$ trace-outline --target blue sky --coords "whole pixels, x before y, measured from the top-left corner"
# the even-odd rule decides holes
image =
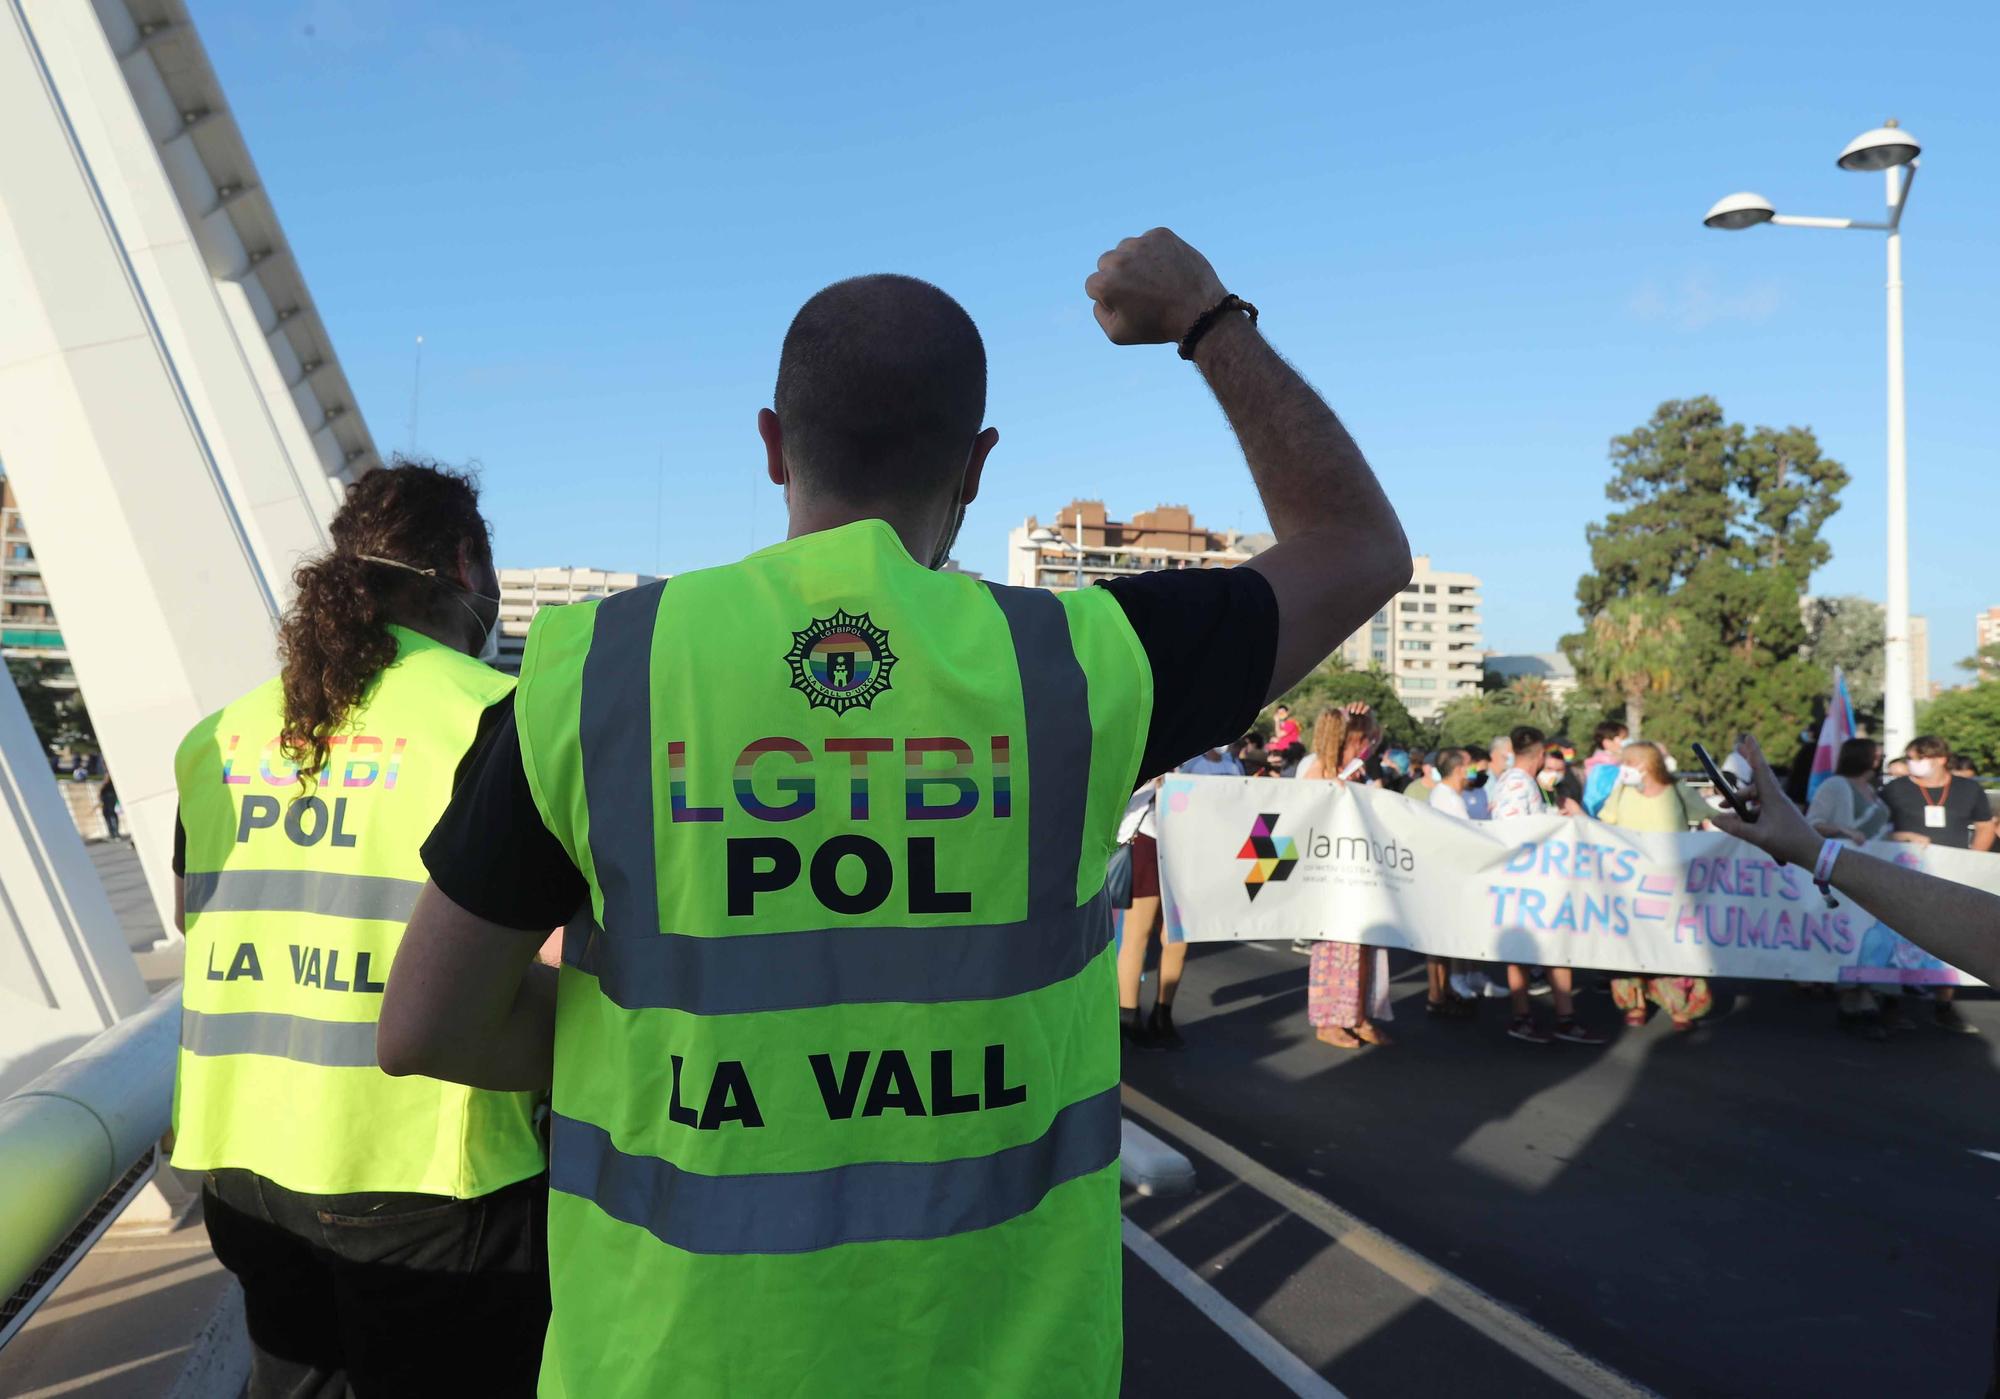
[[[1914,608],[1930,616],[1934,676],[1973,649],[1972,614],[2000,599],[1987,559],[2000,491],[1990,427],[2000,306],[2000,127],[1989,64],[2000,30],[1992,5],[1333,6],[394,4],[387,0],[192,0],[195,17],[382,448],[409,446],[413,339],[426,337],[419,449],[481,464],[501,562],[677,570],[723,562],[783,534],[754,433],[788,317],[812,290],[845,274],[892,269],[933,279],[958,296],[982,327],[991,361],[989,416],[1003,437],[958,549],[969,567],[1001,572],[1007,529],[1080,495],[1105,498],[1115,516],[1173,500],[1220,527],[1261,528],[1263,513],[1224,423],[1197,379],[1168,349],[1114,350],[1092,324],[1080,283],[1117,238],[1165,222],[1207,252],[1232,288],[1262,306],[1266,333],[1326,394],[1368,451],[1421,552],[1486,579],[1489,644],[1504,650],[1547,650],[1572,623],[1585,524],[1604,513],[1605,445],[1667,398],[1710,392],[1743,421],[1809,425],[1854,474],[1816,590],[1883,595],[1883,251],[1879,234],[1767,229],[1723,235],[1698,222],[1715,197],[1748,187],[1790,212],[1879,217],[1882,181],[1833,166],[1843,142],[1894,114],[1928,151],[1905,224]]]

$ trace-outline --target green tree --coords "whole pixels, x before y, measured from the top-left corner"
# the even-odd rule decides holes
[[[1668,692],[1683,667],[1686,629],[1681,618],[1660,598],[1640,596],[1612,599],[1590,619],[1576,657],[1580,680],[1587,676],[1597,689],[1611,692],[1622,706],[1631,739],[1641,738],[1650,695]]]
[[[1335,655],[1316,668],[1277,701],[1288,705],[1299,722],[1306,742],[1310,745],[1311,726],[1322,708],[1359,701],[1368,703],[1379,718],[1389,742],[1407,747],[1420,742],[1424,731],[1396,693],[1392,680],[1379,669],[1357,670],[1348,665],[1343,656]],[[1262,721],[1270,727],[1268,708]]]
[[[1559,717],[1559,709],[1552,686],[1545,677],[1537,675],[1521,675],[1513,678],[1503,693],[1517,707],[1529,716],[1528,722],[1551,732],[1556,728]]]
[[[79,689],[48,684],[44,665],[33,660],[10,658],[7,662],[8,671],[38,739],[48,756],[67,755],[74,758],[98,754],[98,744]]]
[[[1957,662],[1959,668],[1973,673],[1978,680],[1983,682],[2000,676],[2000,643],[1991,643],[1982,647],[1972,656]]]
[[[1439,711],[1437,726],[1437,746],[1444,747],[1488,746],[1493,738],[1523,724],[1545,727],[1545,723],[1518,704],[1508,691],[1460,695],[1447,703]]]
[[[1858,723],[1872,732],[1880,733],[1884,668],[1885,612],[1881,604],[1860,596],[1810,597],[1803,606],[1807,633],[1806,656],[1830,674],[1837,666],[1845,676]]]
[[[1954,754],[1970,758],[1977,771],[1984,773],[2000,771],[2000,681],[1985,681],[1962,689],[1946,691],[1921,709],[1918,720],[1918,731],[1936,735],[1949,744]]]
[[[1823,455],[1809,428],[1750,428],[1728,421],[1716,401],[1706,397],[1664,402],[1645,425],[1612,443],[1613,476],[1605,491],[1615,509],[1587,530],[1593,570],[1579,580],[1577,597],[1584,628],[1563,641],[1584,685],[1604,704],[1627,706],[1626,723],[1682,751],[1691,740],[1747,729],[1784,752],[1828,682],[1824,668],[1800,654],[1809,638],[1798,600],[1830,551],[1820,533],[1849,477],[1842,465]],[[1658,608],[1649,615],[1678,629],[1669,637],[1635,636],[1632,611],[1613,604]],[[1635,652],[1671,650],[1670,664],[1655,655],[1636,661]]]
[[[1583,750],[1589,750],[1592,734],[1596,727],[1608,717],[1608,710],[1593,692],[1579,685],[1565,696],[1557,724],[1558,731],[1567,736]]]

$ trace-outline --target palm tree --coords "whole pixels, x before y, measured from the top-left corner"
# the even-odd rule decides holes
[[[1588,663],[1600,679],[1621,693],[1625,707],[1625,721],[1634,740],[1640,738],[1647,694],[1667,690],[1674,682],[1683,630],[1680,618],[1659,597],[1634,597],[1614,600],[1592,618],[1585,636]]]
[[[1558,708],[1553,691],[1547,678],[1539,675],[1523,674],[1513,678],[1507,687],[1506,693],[1517,706],[1532,716],[1540,725],[1553,726]]]

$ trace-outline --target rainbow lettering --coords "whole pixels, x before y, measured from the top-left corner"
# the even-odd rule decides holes
[[[668,748],[669,784],[672,822],[720,822],[724,813],[720,807],[700,807],[691,805],[688,798],[686,775],[685,741],[669,741]]]
[[[754,769],[758,760],[768,754],[782,753],[791,756],[795,764],[811,764],[811,751],[802,743],[791,738],[770,737],[754,741],[744,748],[735,765],[734,789],[739,803],[746,813],[760,820],[773,821],[793,820],[811,813],[817,803],[814,782],[810,775],[782,777],[777,780],[777,788],[790,794],[792,799],[789,803],[773,806],[759,801],[754,788]]]
[[[972,765],[972,751],[969,744],[957,737],[909,738],[905,744],[907,772],[906,781],[906,818],[911,821],[957,819],[968,816],[976,809],[979,795],[976,781],[958,773]],[[926,787],[949,786],[956,794],[955,800],[943,806],[929,806],[925,802]],[[953,772],[940,772],[926,767],[926,756],[931,753],[945,753],[953,758]]]

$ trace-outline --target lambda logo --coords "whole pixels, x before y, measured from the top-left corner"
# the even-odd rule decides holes
[[[828,707],[841,714],[854,707],[869,708],[874,698],[890,688],[889,674],[897,659],[889,649],[887,633],[874,625],[867,613],[856,615],[840,610],[831,617],[815,619],[807,628],[793,633],[793,645],[786,658],[792,674],[791,687],[804,693],[811,707]]]
[[[1251,862],[1244,881],[1248,898],[1253,901],[1267,883],[1285,881],[1300,862],[1294,838],[1274,836],[1279,817],[1275,814],[1260,814],[1253,824],[1252,831],[1236,857]]]

